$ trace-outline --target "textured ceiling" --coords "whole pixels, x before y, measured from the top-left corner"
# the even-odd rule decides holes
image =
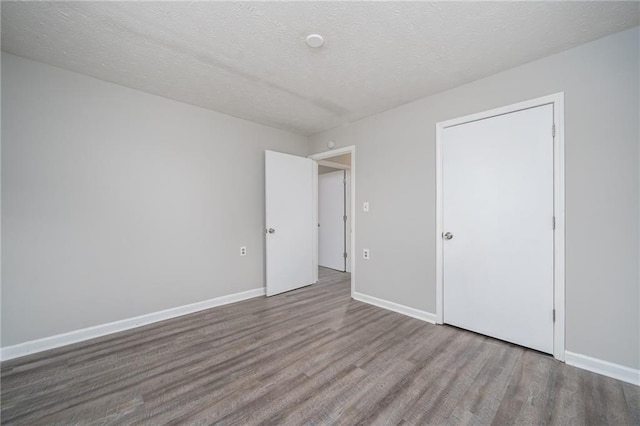
[[[639,24],[639,3],[629,2],[206,2],[2,2],[2,50],[147,92],[307,135],[332,128],[431,94],[507,69]],[[318,50],[309,49],[304,42],[306,35],[315,31],[325,36],[325,46]]]

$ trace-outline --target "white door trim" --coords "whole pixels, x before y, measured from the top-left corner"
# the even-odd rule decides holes
[[[350,183],[350,222],[351,228],[350,249],[351,283],[351,297],[354,297],[356,278],[356,264],[355,260],[356,234],[356,219],[355,215],[356,209],[355,201],[356,185],[355,146],[351,145],[346,147],[320,153],[309,155],[308,158],[317,161],[349,153],[351,154]],[[315,238],[315,243],[317,248],[318,235],[316,227]],[[316,271],[317,269],[317,253],[316,255]],[[317,195],[316,197],[316,212],[317,210]],[[316,181],[316,188],[317,186],[317,179]]]
[[[443,132],[445,128],[540,106],[552,104],[553,109],[555,129],[554,148],[554,211],[555,221],[554,244],[554,305],[555,313],[553,354],[556,359],[565,361],[565,205],[564,182],[565,175],[564,168],[564,92],[554,94],[506,106],[458,118],[436,123],[436,324],[443,324],[443,296],[444,292],[443,257],[442,225],[443,221],[443,179],[442,156]]]

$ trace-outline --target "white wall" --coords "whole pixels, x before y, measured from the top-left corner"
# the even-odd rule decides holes
[[[304,155],[308,152],[307,138],[133,90],[3,53],[2,66],[2,347],[264,286],[264,149]],[[239,257],[239,246],[247,245],[248,256]]]
[[[639,31],[635,28],[588,44],[400,107],[311,137],[311,152],[324,152],[330,139],[339,147],[357,145],[357,254],[365,247],[371,249],[371,260],[365,262],[358,255],[356,291],[435,314],[435,123],[441,121],[561,91],[566,93],[566,350],[634,368],[640,368],[639,204]],[[362,201],[370,201],[370,213],[362,213]]]

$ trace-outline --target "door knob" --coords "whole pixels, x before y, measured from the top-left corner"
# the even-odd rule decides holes
[[[451,232],[447,232],[443,234],[443,239],[450,240],[453,238],[453,234]]]
[[[267,232],[270,234],[271,234],[275,233],[275,229],[273,228],[268,228]]]

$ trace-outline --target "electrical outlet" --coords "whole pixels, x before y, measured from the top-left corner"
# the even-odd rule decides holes
[[[370,254],[369,249],[363,249],[363,259],[368,260],[370,259]]]
[[[369,212],[369,202],[365,201],[364,203],[363,201],[363,211],[365,212]]]
[[[247,251],[245,246],[241,246],[243,247],[240,247],[240,256],[246,256],[247,252]]]

